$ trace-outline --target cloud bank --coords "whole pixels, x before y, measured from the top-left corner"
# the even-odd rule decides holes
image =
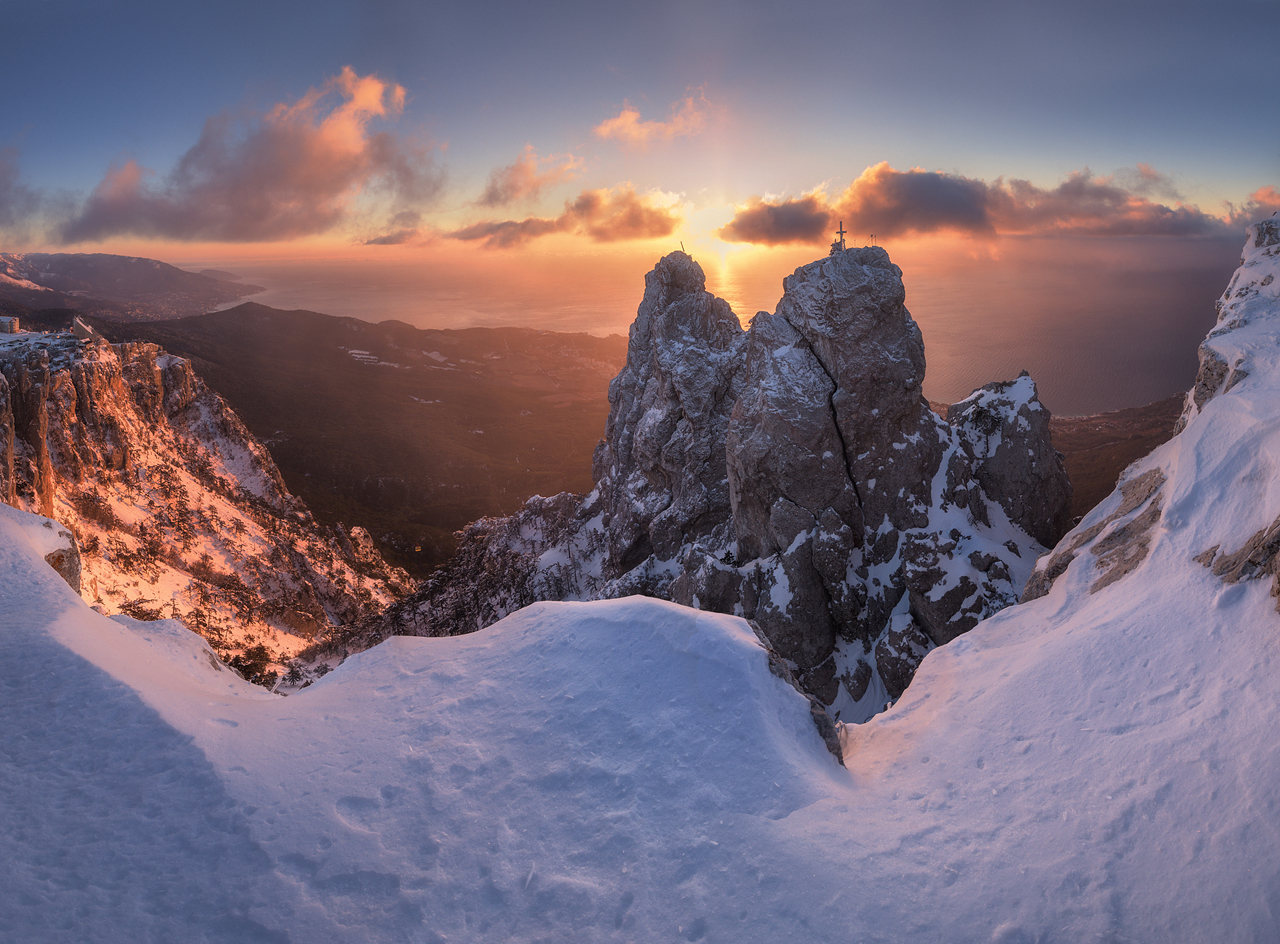
[[[162,181],[131,160],[112,168],[76,214],[63,224],[60,236],[69,243],[127,234],[174,239],[240,242],[284,240],[326,232],[345,220],[355,198],[363,193],[383,197],[395,208],[424,204],[438,195],[444,180],[426,149],[411,145],[388,132],[370,132],[370,121],[400,114],[406,90],[372,75],[358,76],[349,66],[319,89],[312,89],[294,104],[279,104],[264,115],[238,119],[226,113],[208,119],[199,140]]]
[[[868,168],[834,199],[818,192],[802,198],[770,202],[757,198],[742,207],[717,234],[726,241],[772,245],[821,242],[830,239],[836,223],[842,220],[850,232],[882,237],[949,232],[982,237],[1001,235],[1154,235],[1187,236],[1235,233],[1244,222],[1269,214],[1261,211],[1280,203],[1274,187],[1260,189],[1241,208],[1229,207],[1226,219],[1181,204],[1171,181],[1147,165],[1106,178],[1096,177],[1087,169],[1074,173],[1056,187],[1046,190],[1024,180],[999,178],[992,183],[952,174],[919,170],[898,171],[884,162]],[[1174,200],[1173,208],[1150,199],[1152,195]]]
[[[618,115],[603,122],[594,129],[594,134],[601,139],[612,139],[629,148],[642,149],[653,143],[666,142],[678,137],[689,137],[700,133],[707,124],[706,100],[699,95],[698,99],[690,96],[672,106],[670,118],[666,121],[642,121],[638,110],[627,102]]]
[[[520,245],[539,237],[556,233],[574,233],[587,236],[598,243],[669,236],[681,222],[681,216],[675,209],[657,205],[627,187],[613,190],[600,189],[583,191],[573,202],[566,201],[564,213],[554,218],[530,217],[522,220],[488,221],[475,224],[446,234],[452,238],[471,241],[482,240],[487,248],[503,248]]]

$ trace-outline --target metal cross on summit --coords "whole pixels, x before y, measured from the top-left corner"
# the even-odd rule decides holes
[[[831,243],[830,255],[835,255],[837,252],[846,250],[845,239],[846,232],[843,228],[843,222],[839,221],[838,238]]]

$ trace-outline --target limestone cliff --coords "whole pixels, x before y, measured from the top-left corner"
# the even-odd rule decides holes
[[[1064,530],[1071,492],[1061,460],[1049,441],[1048,416],[1029,377],[991,385],[951,408],[952,424],[934,415],[921,393],[925,365],[922,335],[907,310],[901,272],[881,248],[843,251],[795,270],[774,314],[759,312],[745,333],[726,303],[706,292],[701,268],[684,252],[667,255],[646,278],[646,292],[631,330],[627,365],[610,386],[611,417],[594,462],[596,488],[588,497],[536,498],[512,518],[480,520],[464,531],[456,559],[370,630],[371,638],[391,633],[442,635],[475,630],[534,600],[610,598],[638,592],[705,609],[740,614],[754,621],[803,686],[850,721],[868,717],[902,692],[923,655],[1016,599],[1038,555]]]
[[[360,529],[348,533],[323,528],[287,490],[266,449],[252,437],[232,411],[198,379],[189,363],[145,342],[114,345],[67,335],[23,332],[0,341],[0,501],[57,520],[75,536],[81,596],[108,613],[125,612],[141,618],[178,617],[228,655],[261,644],[278,666],[316,637],[376,612],[407,589],[407,577],[386,566]]]

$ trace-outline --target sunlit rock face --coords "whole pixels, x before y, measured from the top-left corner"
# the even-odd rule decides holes
[[[0,502],[56,520],[67,540],[49,550],[48,561],[88,602],[109,613],[128,613],[142,618],[177,617],[229,657],[257,642],[277,665],[333,630],[376,613],[408,589],[408,577],[386,565],[363,529],[330,529],[319,523],[287,489],[271,457],[224,402],[200,381],[189,362],[148,343],[110,344],[65,333],[22,332],[0,341]]]
[[[646,293],[631,331],[627,365],[610,387],[611,414],[593,465],[597,488],[584,498],[535,499],[516,517],[478,521],[464,532],[457,559],[369,630],[369,641],[394,632],[439,635],[473,631],[536,599],[604,599],[638,592],[753,620],[806,689],[846,720],[865,720],[902,692],[923,655],[1016,599],[1038,556],[1065,529],[1071,489],[1031,378],[991,385],[951,408],[955,426],[933,414],[921,391],[925,365],[922,335],[906,308],[901,271],[881,248],[845,250],[795,270],[775,313],[760,312],[745,333],[726,303],[705,291],[702,269],[685,253],[671,253],[646,278]]]

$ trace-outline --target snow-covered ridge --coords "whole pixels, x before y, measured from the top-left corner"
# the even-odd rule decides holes
[[[205,387],[186,362],[148,343],[113,345],[62,334],[23,332],[0,341],[0,501],[56,519],[76,535],[80,593],[103,611],[149,618],[176,617],[205,634],[226,657],[261,644],[279,671],[292,655],[335,627],[370,615],[402,593],[408,579],[385,566],[368,536],[358,528],[344,534],[321,527],[286,489],[272,460],[225,403]]]

